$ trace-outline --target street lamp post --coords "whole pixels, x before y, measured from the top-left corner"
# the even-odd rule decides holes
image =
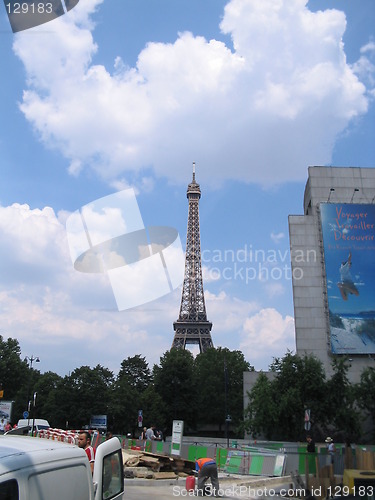
[[[228,377],[226,359],[224,355],[224,365],[225,397],[225,435],[227,444],[227,448],[229,448],[229,425],[231,421],[231,418],[228,412]]]
[[[35,358],[32,354],[31,357],[26,356],[24,360],[30,364],[30,368],[32,369],[32,366],[34,361],[36,362],[40,362],[40,360],[39,356],[35,356]]]
[[[28,382],[27,399],[28,424],[29,426],[30,420],[30,416],[31,402],[29,398],[30,394],[31,375],[30,374]],[[32,356],[27,356],[26,355],[25,360],[28,364],[30,369],[32,370],[33,366],[33,362],[39,363],[41,361],[40,360],[39,356],[30,355]],[[34,407],[35,405],[35,399],[34,401]]]
[[[32,431],[31,435],[33,436],[35,426],[35,422],[36,404],[37,392],[34,392],[33,399],[33,416]]]

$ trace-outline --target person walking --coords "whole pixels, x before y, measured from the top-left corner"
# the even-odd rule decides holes
[[[146,440],[151,441],[156,439],[155,433],[154,432],[156,428],[156,426],[155,425],[151,425],[146,431],[145,435],[146,439]]]
[[[333,440],[331,437],[327,437],[325,441],[326,443],[328,454],[330,456],[330,460],[331,464],[333,464],[336,451],[335,445]]]
[[[211,495],[215,496],[219,496],[219,488],[218,471],[216,461],[212,458],[206,457],[208,458],[200,458],[196,460],[196,470],[198,473],[198,482],[197,495],[201,496],[205,495],[205,489],[206,481],[210,478],[212,489]]]

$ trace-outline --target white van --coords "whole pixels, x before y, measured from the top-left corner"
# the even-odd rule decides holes
[[[44,419],[20,419],[17,424],[17,428],[24,428],[28,426],[31,428],[34,426],[34,431],[46,430],[50,428],[50,425],[48,421]]]
[[[12,500],[105,500],[114,499],[118,500],[124,498],[124,478],[121,446],[118,438],[113,438],[97,446],[93,476],[91,472],[90,465],[84,450],[74,445],[34,437],[5,435],[0,437],[0,498]]]

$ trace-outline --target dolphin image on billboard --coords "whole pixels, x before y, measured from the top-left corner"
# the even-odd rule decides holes
[[[375,354],[375,221],[375,204],[368,204],[321,203],[320,208],[326,278],[330,328],[330,341],[332,353],[337,354]]]

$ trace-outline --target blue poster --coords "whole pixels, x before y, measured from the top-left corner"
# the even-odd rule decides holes
[[[375,204],[346,204],[322,203],[320,206],[328,300],[330,328],[331,351],[335,354],[375,354]]]

